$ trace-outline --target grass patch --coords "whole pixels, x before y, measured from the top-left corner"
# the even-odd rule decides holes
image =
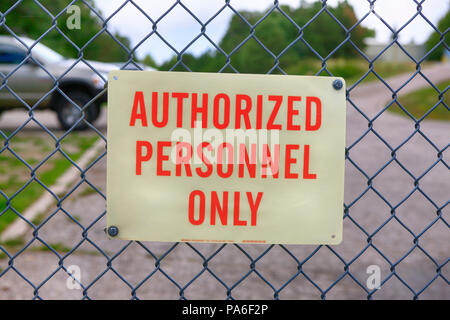
[[[77,215],[73,215],[73,214],[71,215],[73,219],[72,219],[68,216],[66,214],[65,217],[66,219],[71,222],[75,222],[72,220],[74,219],[75,220],[79,222],[81,219],[81,217]]]
[[[89,187],[85,188],[82,192],[80,192],[79,196],[81,197],[85,197],[91,195],[91,194],[95,194],[98,192],[91,187]]]
[[[0,243],[0,245],[5,246],[3,247],[8,247],[12,248],[16,247],[20,247],[24,246],[25,242],[22,238],[16,238],[14,239],[10,239]]]
[[[39,226],[44,220],[46,216],[47,215],[43,212],[41,212],[35,216],[31,221],[35,226]]]
[[[399,97],[400,104],[411,114],[417,119],[423,117],[439,100],[439,94],[433,87],[427,87],[408,94],[404,96]],[[433,119],[450,121],[450,111],[448,107],[450,104],[450,91],[445,91],[443,100],[447,106],[441,103],[432,111],[427,115],[426,119]],[[408,117],[408,116],[397,104],[393,104],[388,110],[401,115]],[[450,86],[450,79],[437,85],[438,88],[441,92]]]
[[[55,251],[60,254],[70,253],[69,252],[74,248],[71,248],[63,244],[58,242],[59,243],[52,243],[48,244],[48,246],[43,245],[38,247],[33,247],[29,249],[36,252],[54,252],[48,247],[50,247]],[[97,255],[100,255],[100,253],[95,251],[82,250],[79,249],[73,252],[73,254]]]
[[[49,248],[50,246],[53,250],[59,253],[67,253],[71,251],[73,249],[71,248],[70,248],[61,243],[53,243],[49,244],[49,247],[44,245],[37,247],[33,247],[32,250],[33,251],[48,252],[53,251]]]
[[[0,246],[10,254],[11,254],[16,251],[17,251],[25,245],[25,242],[23,238],[14,238],[16,239],[5,240],[7,241],[0,242]],[[0,251],[0,260],[8,258],[8,255],[2,251]]]
[[[48,246],[44,245],[34,246],[29,247],[26,251],[35,252],[54,252],[49,248],[51,248],[55,251],[60,254],[65,254],[70,252],[73,248],[67,246],[62,243],[59,242],[55,243],[49,243]],[[1,243],[2,247],[11,255],[13,255],[20,249],[24,246],[25,242],[21,239],[16,239],[10,240]],[[82,250],[78,249],[73,253],[76,254],[95,255],[96,256],[100,255],[100,253],[95,251]],[[8,257],[2,250],[0,253],[0,260],[8,258]]]
[[[0,155],[0,171],[2,174],[0,177],[0,190],[10,197],[19,191],[19,193],[10,201],[9,205],[21,213],[32,203],[40,197],[46,190],[36,181],[31,181],[28,185],[27,183],[31,177],[31,169],[18,159],[8,150],[4,150]],[[36,163],[41,163],[55,148],[55,140],[45,136],[38,137],[24,134],[12,137],[9,141],[9,147],[23,159],[35,159],[28,164],[36,169]],[[68,169],[72,166],[72,163],[61,154],[61,152],[57,152],[42,164],[35,172],[37,179],[48,187],[54,184],[59,177]],[[88,149],[98,140],[97,136],[88,135],[75,132],[65,137],[60,143],[60,148],[72,161],[76,162],[84,153]],[[8,205],[6,198],[0,195],[0,233],[18,217],[11,209],[7,209]]]
[[[348,86],[357,81],[368,71],[369,65],[367,61],[360,59],[344,59],[331,59],[327,61],[327,70],[335,76],[344,78]],[[396,75],[415,71],[416,65],[411,62],[390,62],[376,61],[374,64],[374,71],[383,78],[391,77]],[[289,66],[284,69],[288,74],[297,75],[316,75],[322,67],[321,61],[314,59],[306,59]],[[378,79],[371,71],[363,81],[371,81],[378,80]],[[323,76],[328,76],[327,71],[323,71],[318,75]]]

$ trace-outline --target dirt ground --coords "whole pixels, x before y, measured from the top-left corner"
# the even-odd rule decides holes
[[[366,286],[367,268],[371,265],[378,265],[381,271],[382,287],[373,294],[373,299],[411,299],[417,294],[420,299],[450,299],[449,272],[449,254],[450,232],[448,223],[450,176],[447,164],[450,122],[424,121],[417,132],[413,120],[385,111],[374,120],[369,131],[368,121],[356,108],[372,119],[382,109],[393,94],[381,82],[359,84],[350,91],[347,119],[347,143],[349,159],[346,163],[345,188],[345,203],[349,208],[344,223],[344,241],[338,246],[308,246],[192,244],[138,243],[107,239],[103,230],[105,226],[105,199],[84,182],[71,196],[63,201],[63,210],[52,212],[53,216],[40,228],[33,242],[32,229],[25,235],[25,243],[30,243],[26,250],[15,255],[9,267],[7,258],[0,258],[0,281],[0,299],[25,299],[37,296],[47,299],[78,299],[84,296],[94,299],[178,299],[181,295],[189,299],[223,299],[229,297],[237,299],[319,299],[366,299],[368,294]],[[102,158],[87,173],[88,181],[105,192],[106,158]],[[79,265],[84,290],[69,290],[66,285],[68,276],[60,266]],[[423,71],[435,82],[449,78],[450,65],[439,65]],[[428,84],[420,76],[401,89],[400,94],[406,93]],[[387,82],[397,90],[409,76],[393,77]],[[58,249],[59,255],[45,249],[40,240]],[[356,168],[355,163],[372,179],[369,188],[367,178]],[[105,112],[98,126],[105,128]],[[381,137],[395,150],[395,154],[380,138]],[[70,213],[78,223],[67,217],[66,213]],[[73,248],[77,248],[72,254],[67,253]]]

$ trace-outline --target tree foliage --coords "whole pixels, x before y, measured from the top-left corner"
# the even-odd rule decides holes
[[[148,54],[142,59],[142,63],[147,66],[153,67],[153,68],[157,69],[158,67],[157,63],[156,63],[150,54]]]
[[[130,42],[128,38],[116,33],[113,34],[121,44],[117,43],[107,32],[101,32],[103,21],[93,13],[86,4],[81,1],[74,2],[80,9],[80,19],[81,17],[80,29],[68,29],[67,20],[72,16],[66,9],[70,4],[71,0],[39,0],[42,7],[33,0],[27,0],[17,3],[17,0],[0,0],[0,12],[5,15],[5,25],[0,26],[0,34],[10,35],[8,28],[19,36],[26,36],[32,39],[37,39],[43,35],[41,42],[56,51],[67,57],[76,58],[79,56],[79,51],[76,47],[82,49],[83,58],[108,62],[117,61],[125,61],[129,59],[128,54],[121,45],[130,48]],[[53,25],[53,19],[51,15],[55,17],[56,26],[70,41],[66,39],[56,28],[52,29]],[[86,0],[88,4],[95,8],[95,6],[92,0]]]
[[[285,16],[280,12],[276,10],[263,19],[264,13],[243,11],[239,13],[246,19],[244,20],[237,15],[233,16],[226,32],[219,44],[220,48],[227,54],[232,53],[230,61],[232,66],[240,72],[247,73],[267,73],[277,62],[277,57],[283,53],[279,59],[279,64],[283,69],[298,70],[297,64],[306,59],[322,57],[328,57],[331,53],[333,58],[348,58],[358,56],[357,51],[347,42],[341,46],[347,35],[345,31],[336,20],[347,29],[357,24],[357,19],[352,6],[345,1],[340,3],[335,7],[327,7],[334,18],[325,12],[318,13],[322,8],[322,4],[318,2],[309,5],[304,3],[297,8],[292,8],[288,6],[281,6],[282,10],[299,26],[305,29],[300,30]],[[224,54],[218,50],[211,50],[198,57],[185,53],[182,58],[183,63],[193,71],[216,72],[227,62]],[[360,50],[365,48],[364,38],[374,37],[374,31],[358,25],[350,33],[351,40]],[[161,70],[167,70],[173,67],[178,61],[176,56],[161,66]],[[255,38],[251,37],[252,27],[248,25],[256,25],[254,34]],[[186,70],[182,65],[178,64],[175,70]],[[232,71],[228,69],[224,71]]]
[[[439,60],[443,57],[444,50],[448,50],[450,43],[449,39],[450,37],[448,33],[442,36],[445,40],[434,49],[430,54],[428,58],[431,60]],[[441,41],[441,36],[439,32],[434,31],[430,36],[426,42],[426,46],[427,52],[431,50]],[[450,27],[450,9],[445,16],[438,22],[437,27],[441,33],[445,33]],[[444,43],[446,44],[447,48],[445,48]]]

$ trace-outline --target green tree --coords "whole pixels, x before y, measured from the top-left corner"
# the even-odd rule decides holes
[[[142,60],[141,62],[147,66],[152,67],[156,69],[158,68],[157,64],[154,60],[153,57],[149,54],[147,54]]]
[[[69,28],[67,24],[67,19],[72,15],[66,11],[66,7],[70,5],[71,0],[40,0],[40,5],[32,0],[24,0],[16,5],[17,0],[1,0],[0,5],[0,12],[5,14],[5,25],[0,26],[0,34],[10,35],[9,29],[17,35],[36,39],[44,35],[41,42],[58,52],[67,57],[76,58],[83,54],[83,58],[108,62],[117,61],[125,61],[129,59],[128,52],[121,46],[130,47],[130,42],[128,38],[116,33],[113,34],[117,41],[112,38],[106,31],[102,31],[102,20],[96,15],[90,9],[86,4],[81,1],[76,1],[74,4],[80,8],[80,19],[81,17],[80,29],[73,28]],[[95,8],[93,0],[86,0],[86,3]],[[55,26],[53,22],[55,16]]]
[[[231,54],[230,64],[240,72],[247,73],[266,73],[278,63],[283,69],[295,70],[295,66],[306,59],[317,58],[317,54],[324,58],[330,55],[334,58],[350,58],[358,54],[354,47],[346,41],[347,34],[344,28],[348,29],[356,24],[358,20],[352,7],[347,1],[339,3],[336,7],[327,7],[334,18],[325,11],[315,18],[315,16],[322,8],[321,1],[310,4],[303,2],[297,9],[286,6],[280,7],[295,23],[293,23],[280,12],[276,10],[263,19],[264,13],[244,11],[240,13],[243,18],[237,15],[233,16],[226,32],[219,44],[220,48],[227,54]],[[191,70],[211,72],[219,70],[226,61],[226,55],[215,49],[195,58],[187,54],[183,55],[182,60]],[[350,33],[350,39],[361,50],[365,48],[364,39],[374,36],[374,31],[358,25]],[[161,66],[165,70],[169,69],[178,61],[175,57]],[[341,27],[335,19],[339,21],[345,28]],[[180,65],[176,70],[184,70]],[[256,25],[254,29],[249,25]],[[226,71],[232,71],[229,67]],[[299,30],[300,26],[304,30]]]
[[[446,36],[442,36],[445,40],[438,47],[432,51],[428,57],[428,59],[433,60],[440,60],[444,54],[444,50],[449,50],[447,49],[450,45],[449,37],[448,33]],[[434,31],[427,40],[425,44],[427,52],[433,49],[441,40],[441,36],[438,32]],[[450,9],[443,18],[438,22],[437,26],[438,30],[442,33],[446,32],[450,27]],[[444,46],[444,42],[447,47]]]

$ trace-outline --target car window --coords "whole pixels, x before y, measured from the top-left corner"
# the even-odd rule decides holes
[[[26,57],[26,53],[15,46],[7,45],[0,44],[0,64],[18,64],[22,62]]]

